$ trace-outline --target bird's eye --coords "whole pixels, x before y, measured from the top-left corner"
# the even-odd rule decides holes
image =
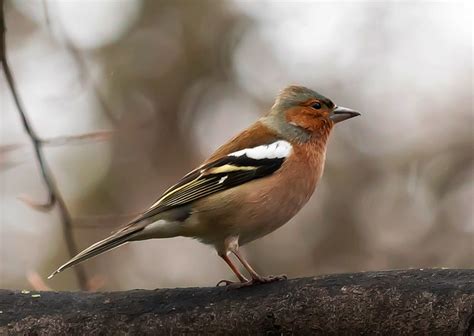
[[[312,104],[312,107],[315,109],[320,109],[321,108],[321,104],[319,102],[315,102],[317,103]]]

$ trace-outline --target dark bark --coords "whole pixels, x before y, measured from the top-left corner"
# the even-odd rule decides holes
[[[0,290],[0,334],[69,335],[180,334],[249,334],[278,335],[282,334],[315,335],[469,335],[473,334],[474,286],[474,270],[408,270],[343,274],[297,279],[239,289],[211,288],[191,288],[144,290],[102,293],[66,292],[25,292]]]

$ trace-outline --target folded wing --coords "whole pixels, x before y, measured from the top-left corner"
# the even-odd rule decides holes
[[[279,169],[290,154],[292,149],[291,144],[283,140],[279,140],[271,143],[241,150],[231,153],[212,162],[207,163],[186,175],[180,181],[165,192],[162,197],[158,200],[143,214],[132,222],[136,223],[156,215],[171,208],[181,206],[190,203],[214,193],[222,191],[237,186],[255,179],[264,177],[273,173]]]

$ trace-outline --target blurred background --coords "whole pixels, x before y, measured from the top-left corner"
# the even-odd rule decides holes
[[[331,98],[338,104],[362,111],[362,116],[337,126],[330,139],[324,178],[307,206],[289,223],[275,232],[242,248],[257,270],[264,274],[286,274],[291,277],[371,270],[438,267],[474,268],[474,153],[472,91],[473,68],[472,45],[473,6],[463,2],[397,2],[229,1],[116,1],[96,0],[82,1],[18,0],[5,2],[8,58],[31,124],[42,139],[112,130],[111,136],[81,141],[62,141],[44,145],[45,157],[73,220],[73,234],[80,250],[100,239],[154,202],[159,194],[207,157],[217,146],[264,114],[270,107],[277,92],[289,84],[303,84]],[[25,197],[42,203],[48,196],[32,148],[2,72],[0,76],[0,288],[25,288],[78,289],[75,272],[70,269],[43,284],[44,278],[69,258],[58,211],[39,212],[18,198]],[[190,286],[213,286],[221,279],[234,277],[212,249],[186,237],[129,244],[83,264],[91,290],[106,290]]]

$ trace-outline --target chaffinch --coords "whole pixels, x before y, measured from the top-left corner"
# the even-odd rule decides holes
[[[269,113],[221,147],[197,168],[186,175],[168,190],[141,215],[108,237],[92,245],[58,268],[49,278],[69,267],[131,241],[182,236],[195,238],[214,247],[218,255],[228,264],[240,282],[222,281],[217,284],[243,286],[258,283],[265,283],[286,278],[282,276],[260,276],[250,265],[239,251],[239,247],[272,232],[290,220],[308,201],[323,173],[328,138],[335,123],[360,115],[357,111],[335,105],[331,100],[312,90],[299,86],[289,86],[279,94]],[[250,281],[243,275],[229,257],[230,252],[238,259],[250,275]]]

